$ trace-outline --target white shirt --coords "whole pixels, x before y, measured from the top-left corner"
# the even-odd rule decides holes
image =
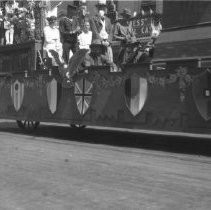
[[[101,20],[102,28],[99,34],[102,39],[108,39],[108,33],[106,31],[105,24],[105,20]]]
[[[44,39],[45,37],[44,45],[44,49],[48,50],[53,49],[57,49],[57,47],[61,47],[57,45],[61,45],[60,38],[60,34],[58,29],[57,28],[53,28],[49,26],[46,26],[44,29]]]
[[[53,58],[50,52],[49,51],[49,50],[53,50],[57,52],[58,53],[60,58],[62,57],[62,45],[60,41],[60,35],[59,30],[55,27],[56,28],[49,27],[51,26],[46,26],[44,29],[44,39],[45,37],[43,49],[47,51],[49,57],[52,58]]]
[[[79,48],[80,49],[90,49],[90,47],[92,40],[92,32],[90,31],[86,32],[88,33],[83,32],[78,36]]]

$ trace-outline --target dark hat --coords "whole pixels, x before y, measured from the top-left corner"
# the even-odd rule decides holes
[[[56,21],[57,19],[57,17],[55,16],[51,16],[47,18],[47,21],[50,23],[52,23]]]
[[[72,10],[77,10],[78,7],[73,5],[68,5],[67,7]]]
[[[125,8],[126,9],[123,9],[122,13],[119,14],[124,17],[124,16],[131,17],[132,15],[131,11],[129,9]]]
[[[95,6],[99,9],[103,9],[104,8],[105,9],[107,7],[106,2],[106,0],[98,0],[98,2]]]

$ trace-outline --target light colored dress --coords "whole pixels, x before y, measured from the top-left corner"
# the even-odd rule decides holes
[[[51,56],[50,50],[52,50],[56,51],[59,55],[60,60],[62,60],[62,45],[60,41],[60,35],[59,30],[55,27],[53,28],[49,26],[46,26],[44,29],[44,44],[43,48],[47,53],[50,59],[51,57],[52,59],[52,63],[54,66],[58,66],[57,65],[52,55]]]

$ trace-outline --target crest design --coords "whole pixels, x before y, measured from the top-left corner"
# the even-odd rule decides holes
[[[83,78],[75,82],[74,91],[74,93],[76,101],[77,107],[81,115],[84,115],[88,109],[90,105],[93,91],[93,87],[92,83],[87,80],[88,79]]]
[[[195,103],[198,110],[201,116],[207,121],[211,119],[211,73],[210,73],[207,71],[206,71],[194,78],[192,88],[192,92]]]
[[[47,100],[49,108],[52,114],[54,114],[55,113],[57,109],[58,99],[58,83],[55,79],[54,77],[47,85]]]
[[[148,86],[147,80],[144,78],[143,78],[136,74],[133,74],[130,78],[125,81],[125,94],[126,104],[133,116],[135,116],[141,111],[144,106],[145,102],[147,98]]]
[[[13,102],[14,107],[17,112],[19,111],[22,105],[24,96],[24,83],[22,83],[17,80],[11,85],[11,95]]]

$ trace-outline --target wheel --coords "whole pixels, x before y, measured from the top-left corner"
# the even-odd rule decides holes
[[[70,124],[70,126],[71,128],[82,129],[86,127],[86,125],[80,124]]]
[[[29,130],[33,130],[37,129],[38,125],[39,127],[40,122],[36,121],[32,121],[22,120],[21,121],[17,120],[17,124],[19,128]]]

